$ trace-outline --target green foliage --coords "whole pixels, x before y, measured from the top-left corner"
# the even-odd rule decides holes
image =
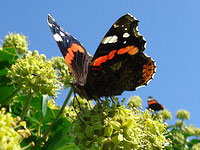
[[[76,143],[80,149],[97,149],[101,150],[106,149],[110,150],[127,149],[127,150],[132,149],[145,149],[149,150],[160,149],[165,149],[165,143],[169,143],[165,137],[167,133],[165,129],[167,125],[161,123],[161,121],[157,119],[153,119],[151,113],[147,110],[143,111],[135,109],[128,109],[123,105],[120,106],[118,100],[115,100],[115,103],[110,104],[109,100],[107,98],[105,101],[101,100],[102,105],[95,105],[93,108],[81,107],[80,111],[78,114],[79,117],[73,123],[73,133],[76,138]]]
[[[73,102],[66,106],[72,94],[71,89],[62,107],[56,105],[55,101],[58,94],[58,90],[62,90],[61,86],[64,85],[64,89],[70,87],[70,82],[75,82],[63,58],[57,57],[48,60],[44,54],[39,55],[38,51],[32,51],[28,50],[26,37],[20,34],[15,34],[11,33],[5,36],[5,40],[0,48],[0,105],[1,109],[0,114],[0,149],[6,150],[19,149],[30,150],[28,149],[41,150],[75,150],[90,149],[97,150],[110,149],[114,150],[123,149],[127,150],[136,149],[140,150],[145,149],[149,150],[168,149],[182,150],[187,149],[198,150],[200,146],[199,142],[200,130],[193,125],[186,126],[184,120],[190,118],[190,114],[184,110],[177,112],[177,116],[178,120],[175,125],[168,127],[169,131],[166,132],[167,124],[162,122],[172,117],[170,112],[165,109],[157,114],[147,110],[141,111],[142,100],[138,95],[130,98],[126,108],[123,104],[124,98],[121,102],[115,97],[105,99],[94,103],[78,96],[73,98]],[[7,113],[4,109],[7,108]]]
[[[185,150],[189,149],[190,150],[196,150],[198,149],[200,144],[200,139],[199,141],[200,133],[199,135],[200,128],[197,128],[193,125],[186,126],[184,120],[188,120],[190,116],[189,112],[185,110],[178,110],[176,114],[177,118],[177,119],[181,119],[176,122],[175,125],[171,126],[168,127],[168,128],[171,132],[171,133],[168,137],[171,139],[172,143],[172,148],[175,150]]]

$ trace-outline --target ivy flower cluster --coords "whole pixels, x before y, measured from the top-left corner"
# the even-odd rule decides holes
[[[71,73],[63,57],[55,57],[51,59],[53,67],[55,70],[56,68],[59,77],[58,78],[60,81],[61,82],[63,83],[65,88],[68,88],[70,86],[69,83],[73,83],[75,80],[71,74]]]
[[[81,108],[76,120],[73,123],[73,133],[76,137],[76,145],[81,149],[97,149],[101,150],[105,149],[109,150],[130,149],[144,149],[148,150],[163,149],[168,142],[169,145],[169,140],[165,138],[167,124],[163,124],[161,120],[153,120],[151,113],[147,110],[143,111],[132,108],[128,109],[123,105],[119,106],[119,101],[110,105],[110,102],[107,100],[101,101],[102,103],[101,105],[97,104],[91,110],[87,109]]]
[[[20,117],[13,118],[10,113],[6,113],[6,112],[5,108],[1,108],[0,113],[0,150],[21,150],[21,148],[20,143],[24,140],[22,139],[27,138],[32,135],[31,134],[29,130],[26,127],[26,123],[25,121],[21,121]],[[19,127],[23,127],[23,129],[19,129]],[[18,129],[18,130],[16,129],[17,127]]]
[[[12,47],[14,47],[20,55],[21,55],[28,50],[28,44],[26,40],[27,39],[26,36],[25,36],[21,34],[16,34],[10,33],[7,35],[5,35],[5,40],[3,44],[3,48]]]
[[[57,91],[61,88],[62,84],[57,79],[56,71],[52,66],[52,62],[49,60],[47,60],[45,55],[43,54],[39,55],[38,51],[36,50],[32,52],[31,51],[27,51],[24,56],[20,59],[17,60],[15,64],[13,64],[11,68],[8,72],[7,76],[12,80],[12,84],[16,85],[17,88],[19,88],[25,93],[32,92],[33,96],[39,94],[47,94],[54,97],[57,96]]]

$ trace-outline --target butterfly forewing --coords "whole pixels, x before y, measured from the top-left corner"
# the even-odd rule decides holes
[[[57,43],[68,66],[72,72],[78,84],[83,85],[85,84],[88,71],[88,66],[92,58],[78,40],[77,40],[67,32],[64,31],[58,24],[52,16],[48,15],[48,21],[47,19],[48,24]]]
[[[124,91],[133,91],[138,87],[142,85],[146,85],[151,78],[155,72],[155,64],[153,60],[142,52],[145,50],[145,45],[146,41],[144,39],[142,35],[140,35],[137,29],[138,24],[138,20],[129,14],[126,14],[120,18],[114,23],[101,42],[92,60],[91,65],[89,68],[87,79],[86,86],[87,91],[93,93],[99,97],[103,96],[120,95]],[[92,89],[87,89],[87,88],[92,86],[96,87]]]

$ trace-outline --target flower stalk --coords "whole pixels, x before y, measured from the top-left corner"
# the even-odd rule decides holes
[[[28,94],[27,99],[24,106],[22,111],[20,115],[21,119],[24,120],[24,116],[26,115],[28,110],[30,106],[31,98],[32,100],[31,91],[31,87],[30,90]]]

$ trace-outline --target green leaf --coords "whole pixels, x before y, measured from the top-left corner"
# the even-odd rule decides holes
[[[9,48],[4,48],[4,49],[0,51],[0,62],[4,62],[4,64],[7,60],[9,64],[13,64],[16,60],[17,59],[19,58],[16,52],[15,48],[11,48],[13,47]]]
[[[0,86],[0,103],[7,99],[7,97],[8,99],[10,95],[11,96],[14,91],[15,88],[12,86]]]
[[[47,95],[43,95],[42,98],[42,113],[43,119],[45,117],[47,109],[48,104],[48,100],[49,96]]]
[[[53,127],[51,131],[52,131],[49,137],[49,139],[47,143],[45,144],[43,149],[45,150],[49,149],[47,150],[65,150],[63,149],[71,150],[75,149],[74,146],[76,145],[71,145],[71,142],[72,144],[75,137],[72,137],[67,134],[70,132],[72,124],[65,118],[60,118],[56,123],[54,127]]]

